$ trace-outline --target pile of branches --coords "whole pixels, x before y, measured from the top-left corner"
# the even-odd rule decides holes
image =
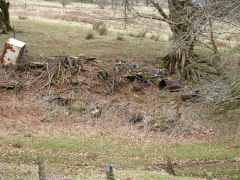
[[[47,89],[54,88],[58,88],[62,90],[66,89],[77,90],[85,90],[90,91],[95,93],[108,94],[113,94],[117,92],[122,88],[119,87],[124,87],[128,81],[127,77],[135,77],[133,67],[125,63],[121,64],[117,62],[105,62],[98,60],[95,58],[78,57],[68,56],[52,56],[54,57],[49,57],[38,60],[32,57],[27,60],[22,60],[20,64],[15,67],[3,67],[2,70],[6,77],[4,82],[0,82],[0,88],[12,88],[27,87],[32,89],[36,88],[41,91]],[[128,72],[132,72],[131,76]]]
[[[2,68],[0,68],[0,87],[3,88],[8,88],[12,89],[14,88],[18,88],[20,87],[20,83],[17,81],[8,77],[10,76],[8,75],[6,70]]]
[[[227,74],[224,79],[220,79],[210,84],[206,87],[205,86],[206,99],[214,108],[215,112],[224,112],[239,107],[240,103],[240,76],[239,72],[233,71],[233,74]]]

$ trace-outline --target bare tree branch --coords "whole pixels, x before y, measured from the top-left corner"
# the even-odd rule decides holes
[[[150,0],[150,1],[153,5],[163,17],[164,19],[169,20],[170,19],[168,15],[164,12],[161,6],[156,2],[154,0]]]

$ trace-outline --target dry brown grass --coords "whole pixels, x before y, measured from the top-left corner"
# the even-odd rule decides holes
[[[184,164],[198,162],[199,158],[205,161],[225,158],[232,159],[239,157],[237,150],[231,148],[231,144],[227,141],[221,144],[209,141],[213,136],[208,133],[194,136],[185,137],[181,139],[168,138],[162,134],[152,134],[146,131],[138,129],[136,125],[132,125],[128,123],[129,109],[145,109],[147,104],[142,105],[137,103],[130,102],[119,96],[101,98],[95,95],[85,99],[83,94],[82,101],[92,104],[97,102],[104,105],[103,116],[99,118],[93,118],[87,113],[72,112],[72,114],[65,114],[68,108],[41,101],[35,93],[27,92],[16,94],[11,94],[7,91],[2,93],[0,117],[1,119],[0,130],[1,153],[5,155],[0,157],[0,175],[5,176],[36,176],[37,168],[36,162],[38,153],[43,154],[46,160],[47,171],[58,176],[87,177],[99,176],[104,173],[105,168],[110,164],[114,165],[115,173],[119,176],[119,171],[129,171],[129,177],[134,175],[133,171],[137,169],[145,170],[147,179],[150,175],[147,174],[155,172],[158,178],[164,171],[165,163],[164,157],[168,155],[178,164],[184,163],[183,166],[173,167],[178,175],[184,174],[184,167],[188,170],[188,166],[184,166]],[[66,109],[63,111],[58,111],[58,114],[53,121],[46,121],[42,120],[42,116],[51,116],[59,108]],[[119,177],[125,177],[124,172]],[[204,172],[198,171],[199,175]],[[51,177],[50,173],[47,177]]]
[[[205,170],[198,169],[192,172],[188,169],[193,164],[202,167],[199,159],[204,162],[212,161],[219,163],[227,164],[229,159],[232,163],[228,166],[235,167],[238,162],[239,154],[238,150],[233,147],[231,141],[228,141],[226,137],[221,137],[225,141],[220,143],[214,137],[214,132],[210,131],[204,131],[189,135],[186,134],[186,128],[191,128],[187,122],[191,124],[193,120],[198,120],[194,117],[196,109],[201,111],[199,104],[188,106],[183,103],[179,109],[175,106],[178,106],[178,93],[163,92],[159,96],[159,91],[157,86],[153,84],[144,87],[142,91],[138,92],[133,92],[134,86],[140,82],[129,82],[116,93],[109,95],[94,92],[85,88],[81,89],[77,93],[76,88],[67,88],[68,86],[59,87],[59,85],[54,83],[48,88],[38,91],[42,88],[37,85],[28,87],[29,83],[25,81],[26,85],[20,91],[16,92],[9,90],[2,90],[0,115],[1,121],[0,127],[1,131],[0,137],[1,147],[0,166],[4,175],[15,176],[19,175],[35,176],[36,162],[36,155],[40,153],[45,156],[48,171],[52,172],[61,176],[68,175],[79,177],[91,177],[102,173],[109,164],[113,164],[115,169],[120,170],[147,170],[147,173],[158,172],[157,178],[166,167],[164,157],[168,156],[172,158],[174,163],[181,164],[174,168],[176,174],[183,175],[191,173],[187,175],[197,174],[197,176],[202,176]],[[161,117],[166,116],[170,119],[179,118],[179,111],[183,114],[173,129],[172,136],[166,133],[151,133],[148,128],[141,128],[144,124],[136,122],[133,126],[132,122],[133,118],[141,121],[147,117]],[[57,96],[78,100],[78,104],[60,104],[54,101],[48,101]],[[87,71],[98,73],[97,69],[85,62],[84,67]],[[99,117],[93,117],[90,112],[97,108],[101,109],[102,113]],[[16,167],[16,164],[24,164],[17,171],[7,171],[7,166]],[[134,93],[144,99],[144,101],[138,102],[133,96]],[[86,84],[92,83],[96,83],[97,77],[93,76],[95,80],[91,81],[85,79]],[[107,62],[108,67],[103,68],[110,70],[112,61]],[[87,76],[90,80],[92,75],[82,73],[81,77]],[[229,171],[228,173],[233,177],[237,177],[235,172]],[[98,86],[98,91],[103,91],[105,86]],[[222,177],[222,173],[216,172],[216,176]],[[31,70],[27,73],[29,78]],[[182,135],[178,135],[179,131]]]
[[[90,177],[103,173],[108,164],[113,164],[115,169],[132,172],[140,170],[148,175],[144,179],[152,179],[151,173],[155,172],[158,180],[159,174],[164,171],[165,164],[164,157],[170,156],[178,165],[175,172],[179,175],[188,175],[203,176],[208,169],[214,172],[216,177],[224,177],[226,173],[230,177],[237,177],[239,158],[239,152],[225,136],[221,136],[222,143],[216,137],[215,131],[203,128],[200,120],[206,118],[203,113],[207,109],[203,103],[179,103],[179,93],[159,92],[157,85],[153,83],[144,86],[141,82],[128,82],[118,88],[115,93],[106,93],[106,86],[98,81],[99,69],[83,64],[88,73],[83,73],[66,85],[55,84],[40,91],[42,83],[32,86],[26,86],[18,92],[11,90],[2,90],[0,102],[0,143],[0,174],[34,176],[36,172],[36,156],[39,152],[45,156],[48,171],[61,175],[71,175],[77,177]],[[21,8],[21,3],[14,1],[11,13],[16,16],[20,15],[30,18],[41,18],[47,21],[34,21],[27,19],[25,21],[13,20],[16,25],[17,38],[27,42],[31,54],[41,54],[54,55],[62,53],[78,55],[80,51],[88,55],[101,57],[99,64],[112,73],[112,67],[118,58],[128,58],[130,63],[139,63],[142,68],[146,66],[151,69],[156,64],[153,58],[168,51],[167,45],[148,39],[148,35],[143,39],[128,37],[123,41],[115,41],[117,36],[113,32],[123,32],[127,34],[127,31],[121,29],[120,20],[108,23],[110,34],[106,37],[98,37],[89,43],[85,41],[85,36],[96,20],[95,17],[101,14],[101,18],[120,17],[122,12],[118,11],[114,14],[111,10],[100,10],[95,7],[85,8],[70,6],[64,9],[55,4],[44,4],[35,2],[29,3],[27,11]],[[56,97],[62,97],[78,100],[77,104],[63,105],[54,102],[50,104],[48,100]],[[129,31],[140,32],[148,25],[143,19],[130,24]],[[222,161],[225,167],[223,172],[214,170],[212,166],[203,166],[201,162],[207,163],[216,160],[214,167],[222,167],[218,161]],[[76,84],[76,81],[93,85],[89,90],[84,86],[76,92],[76,87],[70,87],[69,84]],[[153,21],[153,26],[156,31],[160,28],[163,36],[169,33],[165,25],[158,26],[158,22]],[[28,84],[37,77],[30,77],[31,73],[27,72],[24,83]],[[101,116],[93,117],[90,112],[97,108],[101,109]],[[71,23],[78,22],[77,26],[57,24],[58,19],[61,22],[67,21]],[[3,43],[10,35],[1,37],[1,48]],[[135,92],[136,84],[141,86],[142,90]],[[191,169],[194,163],[197,168]],[[227,164],[228,160],[235,163]],[[56,22],[49,24],[51,20]]]

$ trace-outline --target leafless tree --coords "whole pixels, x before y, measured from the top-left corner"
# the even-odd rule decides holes
[[[98,0],[98,4],[100,9],[104,9],[107,4],[107,1],[105,0]]]
[[[6,33],[12,29],[10,25],[9,10],[9,6],[10,6],[9,2],[7,2],[4,0],[0,0],[0,34],[2,33]]]
[[[218,52],[217,47],[215,43],[215,39],[211,30],[214,22],[224,18],[234,11],[237,12],[235,7],[239,5],[238,1],[234,0],[227,1],[203,0],[168,0],[168,7],[169,13],[166,12],[156,0],[150,0],[153,6],[158,10],[159,16],[155,16],[151,17],[151,18],[166,22],[170,27],[173,34],[173,41],[171,50],[168,55],[164,58],[167,68],[170,73],[177,73],[181,74],[184,79],[196,79],[198,75],[193,66],[194,61],[199,60],[197,56],[194,51],[194,48],[200,37],[208,30],[210,35],[211,42],[213,46],[214,52],[216,55]]]

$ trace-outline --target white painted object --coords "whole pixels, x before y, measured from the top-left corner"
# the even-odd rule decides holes
[[[94,110],[90,112],[92,116],[94,116],[95,117],[100,115],[100,111],[97,109]]]
[[[4,66],[9,66],[16,65],[18,61],[21,57],[23,54],[25,46],[25,43],[15,39],[11,38],[9,40],[5,42],[5,46],[1,61]]]

